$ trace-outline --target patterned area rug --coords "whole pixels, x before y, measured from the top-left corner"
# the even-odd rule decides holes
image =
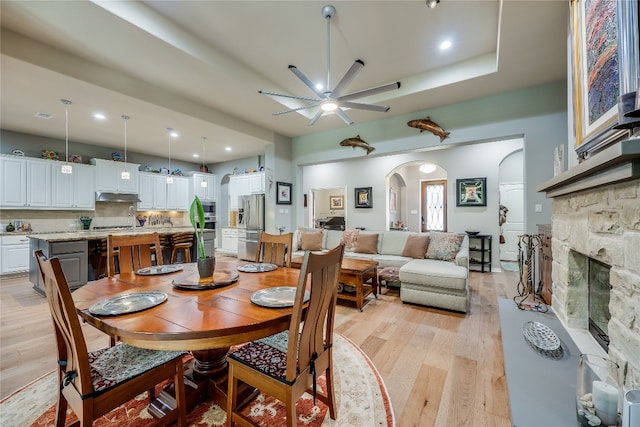
[[[307,427],[344,426],[371,426],[392,427],[396,425],[391,404],[387,391],[380,375],[369,359],[356,344],[339,334],[335,334],[334,354],[335,388],[337,404],[337,420],[331,420],[328,414],[328,408],[318,400],[315,406],[311,395],[305,394],[297,402],[297,425]],[[0,402],[0,423],[3,427],[50,426],[54,424],[54,415],[56,395],[56,375],[52,372],[28,385]],[[106,427],[127,425],[133,427],[150,425],[152,421],[151,415],[146,411],[147,393],[143,393],[136,398],[99,419],[93,425],[97,427]],[[279,401],[260,393],[245,409],[245,413],[262,426],[277,427],[286,425],[284,407]],[[226,412],[216,404],[204,402],[187,415],[188,426],[199,427],[222,426],[226,424]],[[320,388],[324,391],[325,379],[322,375],[318,380]],[[67,424],[76,418],[72,411],[68,411]]]

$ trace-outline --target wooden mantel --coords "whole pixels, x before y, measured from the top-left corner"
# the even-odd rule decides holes
[[[538,186],[536,190],[540,192],[546,192],[547,197],[556,197],[591,188],[640,178],[640,137],[635,137],[622,141],[616,142],[587,160]]]

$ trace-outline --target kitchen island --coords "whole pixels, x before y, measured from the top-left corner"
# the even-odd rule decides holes
[[[42,250],[47,257],[58,257],[70,288],[75,289],[95,279],[94,270],[91,264],[91,257],[90,248],[93,249],[98,241],[106,239],[108,235],[135,235],[148,234],[156,232],[162,236],[193,230],[189,225],[181,227],[161,227],[155,228],[151,227],[119,228],[111,230],[93,230],[53,233],[40,233],[28,234],[31,254],[36,250]],[[35,290],[44,295],[44,288],[35,258],[31,256],[29,263],[29,278]],[[206,252],[213,252],[213,242],[215,238],[215,230],[206,229],[205,234],[205,245],[210,249]]]

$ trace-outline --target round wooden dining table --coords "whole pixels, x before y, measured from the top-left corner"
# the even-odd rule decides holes
[[[247,263],[230,258],[216,263],[214,280],[223,284],[213,289],[192,289],[173,285],[199,283],[196,263],[181,264],[182,270],[169,274],[155,275],[123,274],[92,281],[72,293],[79,314],[86,322],[122,342],[147,349],[191,351],[194,365],[186,371],[186,383],[188,390],[187,402],[190,409],[203,399],[213,399],[224,408],[226,404],[227,355],[231,346],[261,338],[288,329],[292,307],[277,308],[265,307],[254,304],[250,299],[254,292],[277,286],[297,287],[300,269],[280,267],[272,271],[251,273],[237,271],[238,265]],[[167,294],[167,299],[158,305],[144,310],[128,314],[103,316],[93,314],[88,310],[93,304],[126,294],[159,290]],[[151,405],[150,411],[161,415],[171,404],[171,398],[163,400],[160,396],[161,401]]]

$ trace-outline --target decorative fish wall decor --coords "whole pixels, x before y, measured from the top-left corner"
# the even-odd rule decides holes
[[[420,129],[420,133],[426,130],[440,137],[440,142],[442,142],[448,137],[450,133],[445,131],[443,128],[434,122],[428,116],[424,119],[412,120],[406,123],[408,126]]]
[[[375,148],[368,144],[368,143],[361,139],[359,135],[355,137],[347,138],[340,142],[341,147],[342,146],[350,146],[354,148],[357,147],[361,148],[367,151],[367,155],[371,152],[375,150]]]

